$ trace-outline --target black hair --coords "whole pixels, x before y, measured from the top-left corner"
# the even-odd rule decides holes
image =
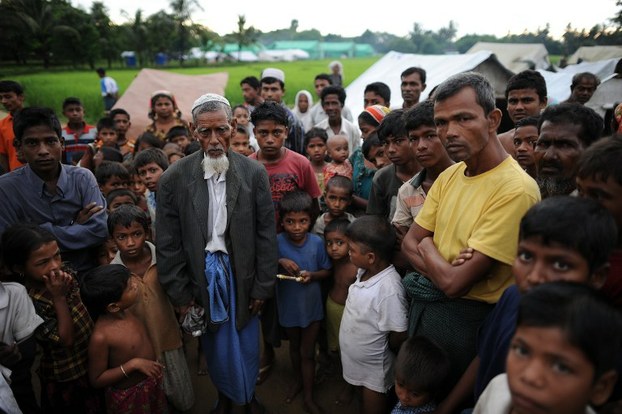
[[[62,140],[62,128],[59,120],[52,109],[39,107],[29,107],[21,110],[14,116],[13,121],[14,143],[15,147],[21,145],[21,140],[26,129],[37,126],[46,126],[53,130],[58,138]]]
[[[169,129],[169,130],[166,135],[166,141],[171,141],[175,138],[181,136],[186,136],[190,138],[191,135],[189,131],[185,126],[181,125],[177,126],[175,126]]]
[[[395,362],[395,375],[397,380],[403,383],[406,388],[422,393],[427,393],[434,402],[444,389],[444,385],[450,371],[450,361],[447,353],[434,342],[426,337],[422,336],[412,336],[405,341],[401,346]]]
[[[567,341],[573,346],[579,349],[594,367],[594,382],[603,374],[615,368],[618,360],[620,348],[622,344],[622,321],[619,311],[611,306],[599,292],[588,286],[576,283],[558,281],[539,285],[530,290],[521,297],[518,312],[517,327],[557,328],[562,331]]]
[[[165,172],[169,165],[167,155],[161,149],[157,148],[149,148],[139,152],[134,159],[134,165],[137,171],[139,168],[144,166],[150,163],[156,163]]]
[[[545,246],[556,243],[578,252],[587,262],[591,272],[608,263],[610,254],[616,246],[617,238],[617,231],[615,222],[610,213],[595,200],[568,196],[554,196],[546,199],[530,208],[521,220],[519,230],[519,240],[524,240],[530,238],[539,238]]]
[[[367,85],[364,90],[364,94],[368,92],[372,92],[382,97],[388,107],[391,97],[391,91],[388,85],[382,82],[374,82]]]
[[[366,124],[376,127],[379,125],[378,121],[369,113],[366,111],[364,111],[360,113],[358,117],[358,121],[363,123]]]
[[[244,84],[248,84],[250,86],[255,89],[259,89],[261,85],[261,84],[258,78],[254,76],[250,76],[243,78],[240,82],[240,87]]]
[[[313,201],[311,197],[307,192],[301,191],[294,191],[284,194],[280,202],[279,211],[279,215],[282,220],[287,213],[294,212],[307,212],[311,217]]]
[[[235,106],[231,108],[232,113],[237,109],[242,109],[246,111],[246,112],[250,114],[250,112],[249,108],[243,105],[239,104],[240,105],[235,105]]]
[[[339,175],[335,175],[328,180],[325,187],[325,191],[328,192],[330,188],[339,188],[347,190],[348,194],[352,196],[354,190],[352,180],[345,176]]]
[[[112,118],[110,117],[104,117],[100,119],[99,119],[96,125],[97,130],[98,132],[102,130],[103,129],[110,129],[116,132],[115,128],[115,124]]]
[[[96,69],[96,71],[98,74],[105,75],[105,73],[106,73],[104,68],[102,67],[100,67]]]
[[[338,99],[341,104],[342,108],[344,106],[346,98],[346,94],[345,89],[340,86],[336,86],[330,85],[322,89],[321,96],[321,102],[323,103],[324,100],[326,96],[330,94],[335,95],[337,95]]]
[[[529,116],[516,121],[515,125],[515,129],[517,129],[521,127],[530,126],[538,127],[539,120],[539,116]]]
[[[285,84],[282,80],[275,77],[270,76],[266,76],[261,79],[261,85],[266,84],[271,84],[276,83],[278,82],[281,87],[281,89],[284,89],[285,88]]]
[[[361,150],[365,158],[369,161],[369,152],[370,152],[372,148],[383,146],[383,145],[380,141],[376,132],[370,134],[367,139],[363,142]]]
[[[580,157],[578,163],[577,177],[582,178],[593,178],[600,181],[607,181],[610,177],[621,186],[622,184],[622,136],[613,136],[604,138],[595,143],[585,150]]]
[[[137,198],[133,191],[130,190],[126,188],[118,188],[111,190],[106,196],[106,202],[108,206],[110,206],[114,200],[115,198],[123,196],[129,196],[132,200],[135,206],[138,202]]]
[[[108,214],[107,225],[109,234],[112,235],[116,226],[121,226],[127,228],[131,226],[133,222],[137,222],[147,233],[149,231],[151,223],[150,219],[146,212],[136,205],[123,205]]]
[[[508,81],[505,91],[505,98],[507,99],[511,91],[522,89],[535,89],[541,103],[542,102],[546,102],[548,94],[545,80],[541,73],[535,70],[527,69],[512,76]]]
[[[249,131],[248,130],[245,126],[241,125],[237,125],[236,129],[236,133],[241,133],[247,136],[248,137],[250,137]]]
[[[10,80],[0,80],[0,93],[8,93],[12,92],[19,96],[23,95],[24,91],[23,88],[18,82]]]
[[[123,164],[119,162],[109,161],[104,161],[95,169],[95,177],[97,181],[98,185],[104,185],[113,177],[118,177],[125,181],[129,181],[130,175],[127,169]]]
[[[495,98],[494,89],[488,80],[481,74],[474,72],[464,72],[452,76],[440,84],[434,93],[434,102],[436,103],[444,101],[454,96],[460,92],[465,88],[469,87],[474,90],[477,104],[483,109],[485,115],[487,115],[495,109]]]
[[[403,117],[405,111],[402,109],[396,109],[387,114],[382,121],[376,131],[379,140],[383,145],[386,140],[390,136],[395,138],[400,137],[406,137],[407,133],[405,123]]]
[[[2,233],[1,242],[2,263],[10,272],[15,273],[14,266],[24,266],[27,262],[33,252],[38,249],[44,244],[55,241],[57,241],[53,234],[33,223],[28,222],[17,223],[9,227]]]
[[[332,81],[331,76],[325,73],[321,73],[317,75],[316,75],[314,79],[314,81],[319,80],[325,80],[329,82],[329,85],[332,85]]]
[[[594,74],[590,72],[582,72],[574,75],[572,79],[572,82],[570,87],[571,91],[584,79],[588,79],[593,81],[595,85],[595,87],[598,87],[600,83],[600,79]]]
[[[434,103],[426,100],[417,104],[403,113],[403,121],[405,125],[405,130],[410,131],[418,128],[422,126],[428,126],[435,127],[434,118]]]
[[[396,234],[393,227],[386,218],[378,215],[366,215],[358,218],[347,227],[346,235],[350,241],[361,244],[369,251],[373,252],[380,258],[387,261],[391,260],[393,254],[393,250],[396,242]]]
[[[251,121],[257,128],[258,123],[264,121],[273,121],[282,126],[289,127],[289,123],[288,114],[284,108],[279,103],[267,101],[257,105],[251,115]]]
[[[121,108],[114,108],[116,109],[112,109],[109,113],[109,117],[113,119],[114,121],[114,117],[118,115],[123,115],[127,116],[128,120],[130,119],[130,115],[125,109]]]
[[[160,93],[153,95],[150,99],[150,110],[148,113],[148,117],[154,121],[156,117],[155,107],[156,101],[160,98],[167,98],[172,102],[173,106],[174,113],[176,118],[181,119],[182,114],[178,107],[174,96],[170,95],[166,93]]]
[[[164,141],[163,141],[153,134],[149,132],[143,132],[136,140],[134,146],[134,156],[141,152],[140,147],[140,142],[144,142],[148,144],[152,147],[161,149],[164,145]]]
[[[72,105],[79,105],[77,106],[83,107],[83,105],[80,99],[76,97],[67,97],[63,102],[62,106],[63,110],[64,111],[67,106]]]
[[[99,316],[107,314],[107,306],[120,300],[128,284],[131,274],[128,268],[120,264],[109,264],[97,267],[85,273],[81,279],[80,288],[80,295],[83,302],[92,318],[96,320]]]
[[[190,155],[195,152],[201,150],[201,145],[197,140],[193,140],[188,144],[184,150],[184,155],[186,156]]]
[[[421,83],[424,84],[426,83],[426,72],[423,68],[417,67],[409,67],[401,73],[400,77],[403,78],[415,73],[419,75]]]
[[[555,105],[549,106],[541,113],[537,130],[541,130],[542,124],[547,121],[553,124],[566,124],[579,125],[582,127],[579,133],[579,139],[586,148],[601,137],[604,127],[604,119],[592,109],[579,103],[573,102],[566,102]]]
[[[103,154],[103,160],[120,163],[122,163],[124,159],[123,155],[120,150],[114,147],[103,146],[99,149]]]
[[[311,139],[315,138],[319,138],[326,144],[328,139],[328,135],[324,129],[314,127],[305,133],[304,140],[304,145],[305,149],[306,147],[309,143]]]
[[[335,232],[339,232],[345,235],[348,225],[349,227],[350,221],[345,218],[338,218],[333,220],[332,220],[325,226],[324,233],[325,237],[328,233]]]

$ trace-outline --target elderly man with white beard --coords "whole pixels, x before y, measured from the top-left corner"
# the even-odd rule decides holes
[[[191,130],[194,136],[201,144],[202,150],[175,163],[162,175],[158,193],[157,228],[157,265],[160,282],[183,319],[189,315],[203,315],[206,325],[202,332],[201,341],[211,379],[218,391],[219,399],[213,413],[231,413],[232,404],[245,405],[247,412],[258,413],[264,411],[254,396],[255,384],[259,368],[259,324],[258,317],[265,300],[273,296],[277,270],[277,255],[274,212],[268,176],[263,166],[229,149],[229,143],[236,130],[236,120],[232,115],[230,104],[224,97],[214,94],[206,94],[197,99],[193,105]]]

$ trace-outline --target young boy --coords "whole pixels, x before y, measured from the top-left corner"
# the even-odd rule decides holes
[[[157,272],[155,246],[148,241],[150,220],[146,213],[136,206],[123,205],[111,213],[108,218],[108,229],[118,249],[118,252],[110,264],[119,264],[125,266],[137,277],[139,297],[131,311],[145,326],[157,359],[163,363],[166,368],[164,372],[164,381],[166,394],[169,400],[178,410],[183,411],[190,409],[194,402],[193,388],[185,386],[190,383],[190,376],[182,346],[182,340],[177,320],[173,308],[159,282]]]
[[[601,290],[612,302],[617,308],[622,309],[622,165],[620,161],[622,157],[622,141],[618,135],[614,137],[602,139],[586,149],[579,160],[576,180],[579,193],[582,197],[588,197],[596,200],[611,213],[616,223],[618,231],[618,238],[616,247],[610,257],[610,270],[606,281]]]
[[[130,162],[126,161],[124,165],[128,171],[130,177],[129,184],[129,189],[133,192],[137,199],[137,205],[147,212],[147,208],[146,197],[147,189],[140,177],[134,165],[133,161]]]
[[[169,413],[163,388],[162,375],[163,365],[156,360],[154,351],[143,323],[128,310],[138,299],[137,281],[132,277],[128,268],[119,264],[101,266],[85,274],[81,286],[81,295],[90,312],[97,318],[89,344],[89,378],[92,385],[97,388],[106,388],[106,408],[108,413]]]
[[[343,135],[333,135],[327,139],[327,155],[331,158],[331,162],[326,165],[323,170],[324,185],[326,186],[327,182],[334,176],[339,175],[352,179],[352,174],[353,170],[350,161],[348,160],[349,154],[347,137]]]
[[[515,152],[515,157],[520,166],[532,177],[536,179],[536,171],[534,153],[535,144],[539,136],[538,125],[538,117],[530,117],[519,119],[516,123],[513,136],[513,144]]]
[[[324,168],[327,164],[326,159],[327,151],[326,146],[328,138],[325,130],[318,128],[311,128],[305,135],[305,142],[304,140],[305,151],[310,161],[313,168],[318,185],[323,194],[325,189],[324,184]]]
[[[393,162],[387,157],[384,146],[380,141],[378,137],[376,132],[373,132],[363,143],[362,148],[363,155],[365,159],[373,164],[377,170],[379,170],[384,167],[389,165]]]
[[[319,216],[314,224],[312,232],[323,238],[326,225],[335,219],[344,218],[350,222],[354,221],[355,217],[346,211],[352,201],[353,187],[352,182],[349,178],[338,175],[331,178],[327,183],[324,199],[328,211]]]
[[[97,124],[97,133],[95,142],[88,145],[88,149],[85,151],[78,164],[81,167],[87,168],[94,171],[99,167],[104,160],[110,160],[115,152],[118,158],[116,161],[121,162],[122,158],[121,151],[117,144],[118,137],[116,131],[114,122],[111,118],[105,117],[99,120]]]
[[[88,150],[88,144],[95,142],[97,135],[97,127],[87,124],[84,119],[84,108],[79,98],[73,97],[67,97],[63,103],[63,114],[68,120],[67,124],[62,130],[62,136],[65,145],[63,155],[63,163],[76,165],[85,152]]]
[[[397,356],[395,364],[395,391],[399,400],[391,414],[421,414],[434,412],[436,408],[436,399],[440,393],[449,374],[449,359],[446,353],[437,345],[426,337],[420,336],[413,336],[403,343]]]
[[[316,413],[321,412],[314,400],[313,391],[315,364],[315,345],[320,327],[320,323],[324,316],[320,282],[330,275],[331,264],[321,238],[314,234],[309,234],[311,220],[312,198],[302,190],[284,194],[280,207],[280,215],[284,231],[277,236],[279,255],[279,268],[287,275],[301,278],[301,280],[278,280],[276,288],[276,298],[280,325],[284,328],[290,341],[290,354],[296,379],[287,393],[286,402],[290,404],[297,393],[303,390],[305,411]]]
[[[106,200],[107,204],[109,213],[115,210],[122,205],[137,205],[138,201],[135,195],[132,191],[127,188],[119,188],[111,190],[107,195]]]
[[[250,145],[249,136],[248,130],[244,127],[239,125],[236,128],[236,132],[231,141],[231,146],[232,150],[236,152],[245,156],[248,156],[254,152],[254,151]]]
[[[131,126],[130,116],[128,112],[121,108],[116,108],[109,112],[109,117],[114,121],[115,129],[117,133],[117,143],[123,155],[124,161],[130,160],[133,158],[135,139],[131,137],[128,137],[128,132]]]
[[[152,236],[155,240],[156,199],[156,193],[160,177],[169,165],[167,156],[161,149],[155,148],[149,148],[138,153],[134,160],[134,165],[141,180],[148,190],[145,196],[147,203],[149,213],[152,223]]]
[[[474,414],[495,413],[531,413],[540,412],[572,414],[592,414],[596,412],[589,405],[600,406],[608,400],[617,379],[616,367],[622,342],[622,321],[619,313],[601,296],[591,288],[574,283],[562,282],[553,282],[536,287],[522,298],[519,305],[516,331],[512,338],[510,351],[507,357],[507,374],[498,375],[488,386],[475,407]]]
[[[386,394],[393,384],[394,355],[392,350],[397,350],[407,335],[407,305],[405,292],[400,276],[390,262],[396,240],[396,235],[391,225],[385,218],[376,215],[360,217],[348,226],[346,233],[348,240],[350,261],[358,268],[357,279],[349,288],[339,335],[344,380],[350,384],[362,387],[362,412],[368,414],[386,412],[387,398]]]
[[[592,200],[565,196],[547,199],[533,206],[521,220],[517,256],[511,269],[517,283],[505,291],[493,310],[480,326],[477,339],[477,354],[458,383],[444,401],[440,404],[438,412],[443,413],[452,412],[468,401],[473,390],[476,401],[491,380],[505,371],[505,361],[516,323],[518,305],[521,295],[538,285],[560,280],[584,284],[598,290],[604,283],[608,270],[608,258],[616,242],[617,234],[613,220],[607,211]],[[465,251],[453,263],[467,259],[471,252]]]
[[[128,188],[130,178],[129,173],[125,167],[121,163],[110,161],[103,161],[95,171],[95,176],[100,190],[105,198],[109,192],[115,189]]]
[[[166,135],[166,141],[172,143],[177,144],[180,148],[182,153],[184,152],[189,143],[192,141],[191,135],[188,130],[185,126],[175,126],[170,129]]]

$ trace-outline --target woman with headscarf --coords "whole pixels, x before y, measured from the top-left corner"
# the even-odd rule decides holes
[[[303,126],[305,133],[309,131],[314,126],[313,123],[310,110],[313,105],[313,100],[312,96],[310,92],[306,90],[301,90],[296,94],[294,107],[292,111],[296,117],[300,120]]]
[[[171,128],[175,126],[182,126],[189,127],[188,123],[181,118],[181,113],[177,106],[174,96],[171,92],[164,90],[158,90],[153,93],[150,100],[150,111],[148,115],[152,122],[144,131],[154,135],[163,141],[166,139],[166,135]]]

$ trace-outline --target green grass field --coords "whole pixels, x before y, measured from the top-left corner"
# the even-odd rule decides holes
[[[95,124],[103,112],[103,104],[100,96],[99,79],[94,71],[81,71],[45,72],[9,75],[3,78],[18,81],[25,87],[26,106],[44,106],[52,108],[61,116],[63,98],[70,96],[80,97],[84,104],[87,121]],[[313,85],[314,75],[328,71],[329,60],[306,61],[242,64],[223,64],[188,68],[172,67],[164,70],[189,75],[209,74],[219,72],[227,72],[229,76],[225,94],[233,105],[243,103],[239,83],[244,77],[252,75],[259,77],[262,70],[267,67],[277,67],[285,71],[286,77],[286,89],[285,102],[291,106],[294,101],[295,94],[302,89],[310,90],[315,97]],[[356,78],[381,57],[377,56],[369,58],[343,59],[345,85]],[[128,87],[138,72],[138,69],[110,69],[107,74],[116,80],[122,92]],[[147,104],[149,97],[145,96],[145,111],[148,111]]]

